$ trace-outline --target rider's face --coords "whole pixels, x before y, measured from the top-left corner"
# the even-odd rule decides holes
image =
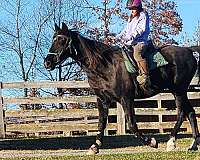
[[[131,13],[133,17],[137,16],[138,12],[137,9],[132,9],[132,12]]]

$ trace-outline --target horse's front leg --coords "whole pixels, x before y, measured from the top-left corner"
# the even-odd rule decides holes
[[[174,127],[171,132],[170,138],[167,143],[167,151],[173,151],[176,147],[176,138],[177,134],[180,129],[180,127],[184,120],[185,115],[184,114],[183,110],[180,108],[178,108],[177,121]]]
[[[134,109],[134,105],[133,101],[126,100],[122,99],[121,102],[122,105],[124,110],[126,119],[128,124],[128,126],[132,134],[133,134],[144,144],[150,146],[154,148],[157,148],[158,146],[158,144],[155,138],[150,138],[145,136],[140,132],[139,131],[136,121],[135,111]]]
[[[106,127],[108,116],[108,112],[109,104],[104,101],[103,101],[99,98],[98,97],[97,102],[98,107],[99,115],[98,132],[96,137],[96,141],[89,149],[88,154],[97,154],[99,152],[99,148],[102,146],[104,134],[104,131]]]

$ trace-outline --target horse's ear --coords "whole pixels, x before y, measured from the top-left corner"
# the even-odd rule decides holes
[[[56,31],[60,30],[59,26],[55,23],[55,29]]]
[[[63,22],[62,23],[62,31],[64,32],[68,32],[68,28],[66,24]]]

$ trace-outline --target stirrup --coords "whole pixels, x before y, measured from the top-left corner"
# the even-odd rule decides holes
[[[145,94],[149,96],[153,95],[154,93],[154,92],[151,87],[151,83],[150,78],[148,75],[144,74],[137,76],[137,80],[140,86],[144,91]]]

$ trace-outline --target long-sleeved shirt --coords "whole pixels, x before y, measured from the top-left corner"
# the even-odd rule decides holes
[[[148,42],[148,38],[150,31],[149,20],[149,16],[147,12],[145,11],[144,11],[140,13],[139,17],[134,17],[131,21],[127,23],[126,27],[123,29],[121,33],[116,36],[116,39],[123,39],[126,43],[128,45],[133,45],[138,43],[142,43],[147,44]]]

